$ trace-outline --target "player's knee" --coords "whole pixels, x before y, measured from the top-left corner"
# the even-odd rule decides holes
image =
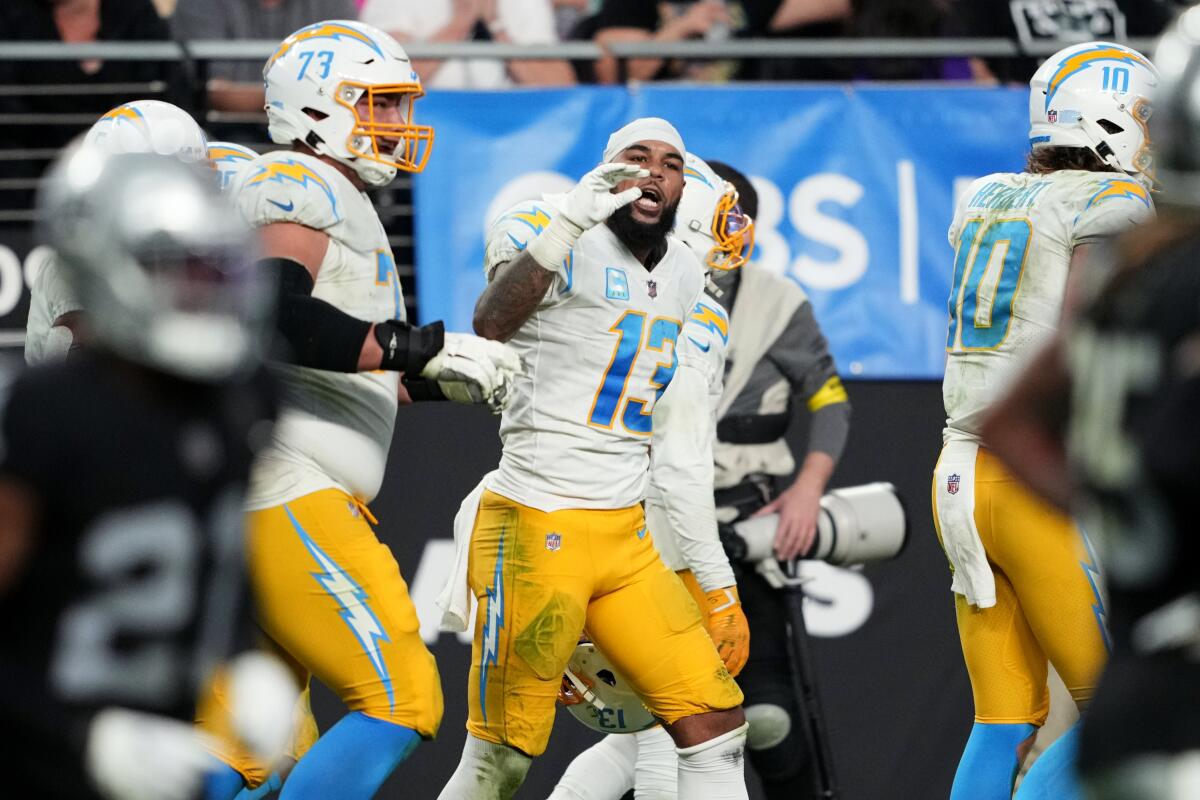
[[[496,786],[501,787],[501,797],[510,797],[521,786],[532,763],[531,757],[514,748],[505,746],[494,746],[490,753],[491,767],[490,776]]]

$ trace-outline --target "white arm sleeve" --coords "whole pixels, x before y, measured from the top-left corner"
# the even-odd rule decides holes
[[[718,536],[713,497],[714,473],[712,447],[714,431],[707,375],[682,358],[679,367],[667,389],[654,405],[653,420],[651,483],[665,516],[665,529],[650,531],[657,539],[673,535],[683,561],[692,571],[705,592],[735,584],[735,578]]]

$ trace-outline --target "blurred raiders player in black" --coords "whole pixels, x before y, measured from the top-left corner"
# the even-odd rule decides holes
[[[1165,35],[1154,60],[1163,76],[1150,124],[1162,186],[1158,221],[1127,236],[1088,270],[1092,290],[1060,338],[1022,378],[983,432],[1012,470],[1061,507],[1070,506],[1097,545],[1109,592],[1108,618],[1114,650],[1081,729],[1079,769],[1090,800],[1178,800],[1200,797],[1200,541],[1196,529],[1200,514],[1200,268],[1200,46],[1200,8],[1193,8]]]
[[[68,152],[47,179],[39,200],[43,240],[57,251],[74,290],[89,311],[90,345],[61,364],[30,369],[8,380],[0,395],[0,724],[7,742],[0,751],[4,796],[173,800],[196,797],[211,762],[191,722],[202,685],[220,671],[240,701],[231,723],[244,743],[261,751],[280,751],[287,739],[295,688],[282,664],[247,647],[253,644],[242,559],[242,497],[254,449],[268,438],[276,402],[259,364],[274,293],[253,268],[252,236],[221,197],[210,172],[160,155],[108,155],[80,146]]]

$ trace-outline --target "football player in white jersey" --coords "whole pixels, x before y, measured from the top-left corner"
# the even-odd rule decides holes
[[[951,800],[1010,798],[1016,768],[1048,710],[1047,661],[1053,664],[1080,709],[1087,705],[1106,657],[1107,638],[1097,562],[1072,520],[1030,492],[1010,474],[980,438],[981,420],[1021,369],[1053,336],[1065,311],[1069,312],[1089,246],[1153,217],[1151,160],[1146,128],[1157,71],[1145,56],[1117,44],[1094,42],[1069,47],[1050,57],[1030,81],[1031,152],[1026,173],[989,175],[974,182],[960,198],[948,236],[956,252],[950,298],[946,374],[943,386],[947,423],[933,485],[934,518],[951,567],[957,620],[975,702],[975,722],[956,774]],[[1055,785],[1072,753],[1074,733],[1070,732],[1044,753],[1023,781],[1018,797],[1067,797],[1072,788]]]
[[[526,360],[527,374],[516,382],[514,402],[502,420],[503,455],[498,471],[483,494],[470,539],[469,584],[478,604],[469,688],[469,733],[460,765],[440,795],[443,800],[508,800],[521,784],[532,760],[546,748],[563,670],[583,630],[665,724],[678,750],[679,794],[691,798],[746,798],[741,762],[746,730],[739,691],[703,626],[700,612],[680,580],[658,557],[641,508],[648,473],[654,404],[679,366],[699,356],[682,328],[704,289],[704,272],[693,254],[670,234],[683,187],[686,151],[679,133],[664,119],[635,120],[611,135],[601,163],[565,195],[520,204],[501,216],[488,232],[485,266],[490,283],[475,307],[475,329],[489,338],[509,341]],[[736,585],[711,590],[704,603],[711,612],[724,613],[738,604]],[[707,384],[699,380],[701,416],[693,435],[707,436]]]
[[[226,190],[232,187],[247,165],[260,155],[252,149],[236,143],[224,141],[209,141],[207,148],[208,158],[213,167],[217,172],[219,188]]]
[[[277,329],[290,352],[276,371],[285,397],[273,438],[256,463],[248,495],[247,550],[261,626],[271,641],[287,654],[304,686],[314,674],[337,694],[350,711],[302,756],[283,788],[282,798],[369,798],[421,740],[435,735],[443,712],[437,666],[419,636],[416,613],[393,555],[376,537],[367,505],[380,489],[401,393],[415,399],[447,399],[502,408],[521,362],[508,346],[466,334],[445,333],[440,322],[418,327],[409,324],[386,232],[364,189],[387,185],[399,171],[420,172],[428,156],[433,130],[413,123],[413,106],[423,91],[404,49],[386,33],[359,22],[333,20],[304,27],[284,40],[263,68],[271,140],[290,148],[261,156],[249,163],[234,187],[236,204],[259,232],[263,264],[281,283]],[[263,783],[267,769],[243,752],[220,753],[228,765],[222,797]]]
[[[710,615],[705,591],[733,584],[734,576],[718,537],[712,487],[714,470],[712,446],[715,432],[717,406],[723,387],[729,319],[721,304],[706,292],[689,315],[682,332],[704,356],[683,362],[654,409],[650,483],[645,505],[647,524],[663,562],[678,573],[701,606],[709,633],[731,674],[736,676],[747,661],[750,630],[739,605]],[[643,800],[674,800],[677,796],[677,756],[671,738],[660,725],[633,734],[613,733],[572,760],[549,800],[618,800],[631,790]],[[715,174],[703,160],[689,153],[685,160],[685,182],[673,235],[685,242],[706,268],[728,270],[744,265],[753,246],[753,221],[740,210],[736,189]]]
[[[156,100],[137,100],[117,106],[103,115],[84,136],[85,145],[110,154],[135,153],[154,153],[175,157],[186,163],[201,163],[207,159],[207,144],[202,130],[186,112],[172,104]],[[43,254],[32,281],[24,352],[26,361],[31,364],[65,357],[72,346],[77,345],[83,336],[81,307],[63,276],[54,254],[48,250],[40,250]]]

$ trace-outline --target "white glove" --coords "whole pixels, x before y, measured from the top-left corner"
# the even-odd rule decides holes
[[[198,795],[206,772],[217,767],[216,761],[205,748],[203,735],[191,724],[160,716],[113,707],[100,711],[90,725],[85,755],[86,768],[97,788],[109,800],[188,800]]]
[[[234,731],[243,744],[262,762],[273,765],[282,755],[291,740],[294,727],[294,708],[300,692],[293,675],[279,659],[265,652],[247,652],[235,658],[229,666],[229,700]]]
[[[495,414],[504,410],[510,401],[512,381],[524,371],[521,362],[515,351],[509,345],[468,334],[447,332],[445,336],[443,348],[422,368],[421,377],[436,381],[443,393],[451,401],[468,404],[486,403]]]
[[[565,197],[551,222],[528,247],[529,254],[538,264],[553,272],[560,271],[564,261],[580,235],[585,231],[605,221],[618,209],[641,197],[641,189],[636,186],[615,194],[610,191],[624,180],[648,177],[649,171],[636,165],[621,163],[604,163],[587,173]]]

